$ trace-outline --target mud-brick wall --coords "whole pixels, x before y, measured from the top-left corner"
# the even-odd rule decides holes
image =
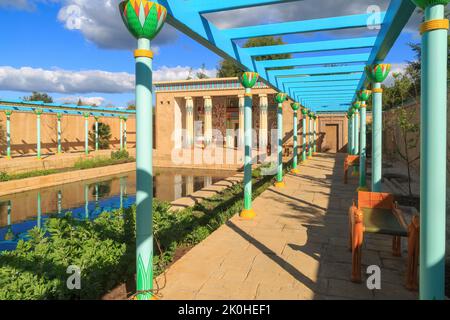
[[[32,113],[14,112],[11,116],[11,147],[13,156],[17,155],[36,154],[37,128],[36,115]],[[62,144],[62,148],[64,152],[75,152],[84,150],[85,136],[84,117],[73,115],[64,115],[61,120]],[[41,114],[41,146],[43,154],[49,153],[53,153],[57,151],[57,118],[55,114]],[[120,123],[118,118],[106,117],[102,117],[99,121],[109,125],[111,129],[110,149],[118,149],[120,144]],[[135,122],[135,118],[129,118],[127,122],[127,146],[131,148],[135,148],[136,137]],[[0,153],[5,155],[6,149],[6,143],[4,138],[6,129],[6,117],[4,112],[0,112],[0,125],[2,131],[0,145]],[[92,132],[95,121],[94,117],[89,117],[89,130]],[[90,142],[90,148],[94,150],[94,145]]]

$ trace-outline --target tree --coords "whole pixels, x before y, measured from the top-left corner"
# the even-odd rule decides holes
[[[196,73],[196,77],[199,79],[205,79],[209,78],[206,73],[206,71],[205,64],[203,63],[199,71],[199,72]]]
[[[136,106],[134,101],[129,101],[131,102],[128,102],[127,106],[127,110],[136,110]]]
[[[239,77],[244,71],[234,63],[236,62],[229,60],[222,60],[218,68],[217,77]],[[280,45],[284,43],[281,37],[266,36],[266,37],[251,38],[244,44],[244,48],[257,47],[267,46],[274,45]],[[274,54],[276,55],[260,56],[256,57],[257,61],[269,60],[282,59],[287,59],[293,56],[290,54]]]
[[[80,97],[77,104],[77,106],[83,106],[83,103]]]
[[[395,120],[394,126],[399,128],[400,133],[399,142],[395,134],[393,134],[395,150],[400,157],[400,158],[405,164],[407,168],[408,180],[408,186],[409,196],[412,197],[411,180],[411,168],[412,164],[420,158],[420,154],[415,157],[412,156],[411,151],[416,150],[419,143],[420,137],[418,133],[420,128],[415,119],[416,114],[414,109],[408,110],[404,108],[401,108],[396,115]]]
[[[98,123],[99,144],[99,149],[109,149],[110,140],[112,136],[111,131],[111,129],[109,125],[101,122]],[[89,132],[89,137],[90,143],[95,144],[95,123],[92,127],[92,131]]]
[[[42,101],[45,103],[53,103],[53,98],[46,93],[35,92],[34,90],[31,95],[23,98],[24,101]]]

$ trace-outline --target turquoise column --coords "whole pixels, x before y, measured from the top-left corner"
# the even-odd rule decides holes
[[[355,154],[358,155],[359,153],[359,112],[357,109],[355,112]]]
[[[61,113],[57,113],[57,153],[58,155],[61,154],[62,150],[61,145],[61,121],[62,115]]]
[[[361,101],[360,114],[360,150],[359,179],[359,186],[358,191],[367,191],[366,174],[366,160],[367,158],[366,147],[366,102],[368,101],[371,95],[371,91],[365,89],[358,92],[358,97]]]
[[[95,121],[95,150],[98,151],[99,149],[99,117],[97,116],[94,117]]]
[[[351,122],[350,111],[348,111],[346,115],[347,121],[347,154],[351,155]]]
[[[252,207],[252,98],[251,89],[256,83],[259,76],[257,73],[251,72],[244,72],[241,78],[241,83],[245,89],[244,106],[244,142],[245,146],[244,169],[244,208],[240,214],[240,217],[244,219],[253,219],[256,215]]]
[[[293,167],[291,171],[292,173],[297,174],[299,173],[298,164],[298,109],[300,108],[300,104],[298,103],[292,103],[291,105],[293,112]]]
[[[87,184],[85,184],[84,188],[84,192],[85,208],[84,207],[85,213],[85,219],[88,220],[89,218],[89,185]]]
[[[86,112],[82,115],[84,115],[85,123],[85,154],[88,155],[89,153],[89,143],[88,145],[89,139],[89,118],[90,114],[87,112]]]
[[[5,234],[4,239],[5,241],[9,241],[14,240],[15,235],[14,235],[11,224],[11,213],[12,209],[11,200],[8,200],[7,211],[7,224],[8,228],[6,233]]]
[[[446,197],[447,133],[447,39],[448,20],[444,20],[445,12],[445,6],[450,1],[446,0],[418,0],[412,1],[424,10],[425,20],[420,29],[422,34],[421,77],[421,140],[420,147],[421,151],[420,168],[420,285],[420,299],[445,299],[445,256],[446,234]]]
[[[62,194],[61,190],[58,190],[57,197],[57,213],[60,214],[61,214],[62,210]]]
[[[285,184],[283,180],[283,159],[282,155],[283,135],[283,102],[286,101],[287,95],[286,93],[278,93],[275,98],[276,102],[278,103],[277,114],[277,142],[278,140],[277,146],[278,160],[276,181],[274,185],[279,188],[285,187]]]
[[[42,221],[41,200],[41,194],[39,191],[37,194],[37,227],[40,229],[42,226]]]
[[[313,136],[313,152],[316,153],[317,151],[317,121],[317,117],[318,116],[314,115],[313,120],[314,125],[313,127],[314,131]]]
[[[7,144],[6,151],[6,157],[7,159],[11,159],[11,137],[10,120],[12,113],[12,111],[11,110],[7,110],[6,112],[5,110],[6,120],[6,140]]]
[[[356,115],[355,110],[352,115],[352,126],[351,124],[352,132],[352,155],[355,155],[356,153]]]
[[[127,147],[127,119],[128,119],[127,117],[123,117],[124,126],[123,130],[124,128],[123,142],[123,146],[126,151]]]
[[[309,125],[308,136],[309,134],[308,143],[309,143],[308,150],[308,158],[311,158],[313,154],[312,155],[313,147],[313,133],[312,135],[313,127],[312,120],[314,116],[314,114],[313,112],[309,112]]]
[[[373,83],[372,126],[372,171],[371,192],[381,192],[382,166],[382,94],[381,83],[385,80],[389,73],[391,66],[388,64],[374,64],[376,65],[366,66],[366,73],[368,77]]]
[[[154,299],[153,282],[153,233],[152,216],[153,194],[153,180],[152,159],[153,145],[152,141],[153,121],[152,86],[152,67],[153,53],[150,46],[150,42],[159,32],[164,24],[167,13],[167,9],[157,3],[144,0],[138,2],[127,0],[120,3],[119,7],[123,21],[130,32],[138,41],[138,48],[134,53],[136,60],[136,270],[136,297],[140,300]]]
[[[123,178],[121,177],[119,178],[120,190],[120,208],[123,209]]]
[[[302,162],[305,162],[307,158],[306,153],[306,147],[307,149],[306,142],[306,134],[307,136],[306,127],[306,119],[308,114],[308,110],[306,108],[302,108],[302,112],[301,110],[303,116],[302,121],[303,134],[302,135]]]
[[[123,150],[123,123],[122,119],[123,120],[121,116],[119,117],[120,125],[120,150]]]
[[[41,118],[42,111],[40,108],[36,108],[34,111],[34,112],[36,115],[37,136],[37,159],[41,159]]]

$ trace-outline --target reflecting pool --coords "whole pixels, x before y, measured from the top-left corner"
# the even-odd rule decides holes
[[[0,197],[0,250],[14,250],[19,239],[24,239],[27,231],[36,226],[41,227],[50,216],[63,215],[70,210],[76,219],[95,219],[101,212],[130,207],[135,203],[136,183],[135,171],[118,175],[60,185],[58,186],[18,193]],[[165,169],[155,169],[154,180],[154,197],[164,201],[172,201],[185,196],[206,187],[234,174],[232,171],[220,171]]]

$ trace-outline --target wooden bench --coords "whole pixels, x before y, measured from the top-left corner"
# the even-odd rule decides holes
[[[348,182],[348,171],[350,167],[355,167],[359,166],[360,156],[358,155],[347,155],[344,161],[344,184],[347,184]]]
[[[417,213],[413,215],[411,223],[407,225],[402,211],[394,200],[393,194],[360,191],[358,193],[358,206],[354,202],[349,211],[349,246],[352,252],[352,267],[351,280],[354,282],[361,282],[361,250],[363,242],[363,237],[365,232],[383,234],[393,236],[392,243],[393,256],[401,256],[401,237],[408,237],[408,253],[407,264],[406,287],[410,290],[417,290],[418,286],[419,233],[419,217]]]

